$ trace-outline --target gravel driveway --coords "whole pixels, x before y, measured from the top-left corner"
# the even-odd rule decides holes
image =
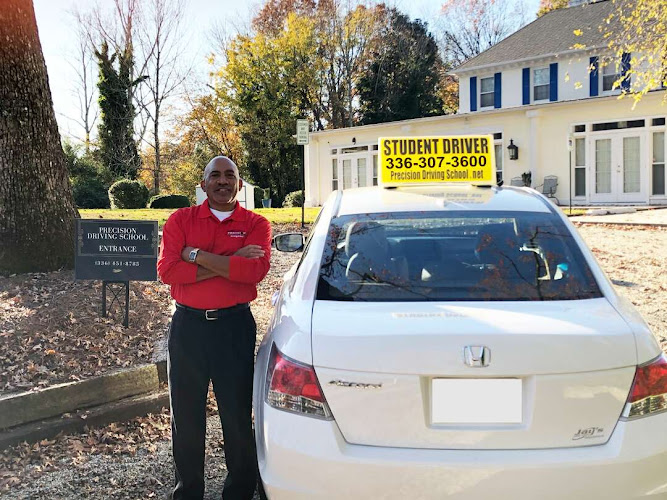
[[[166,497],[171,484],[173,473],[168,438],[153,441],[149,446],[139,446],[134,455],[106,453],[85,456],[76,462],[67,453],[59,457],[46,472],[27,475],[26,479],[6,492],[0,492],[0,497],[9,499],[44,498],[54,499],[105,498],[141,499]],[[620,292],[625,295],[636,305],[650,325],[665,350],[667,350],[667,312],[664,307],[667,302],[667,278],[664,272],[667,258],[667,228],[655,229],[633,227],[619,228],[585,225],[579,230]],[[226,473],[223,462],[222,438],[217,417],[211,416],[208,420],[207,461],[206,468],[207,488],[206,499],[218,499]],[[260,288],[260,295],[253,308],[257,320],[259,332],[264,332],[270,318],[270,297],[278,285],[282,276],[300,255],[275,253],[272,257],[272,269],[270,275]]]

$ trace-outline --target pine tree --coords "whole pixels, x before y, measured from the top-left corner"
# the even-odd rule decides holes
[[[371,53],[356,84],[360,100],[361,123],[366,124],[378,123],[437,115],[443,113],[443,104],[438,92],[439,74],[442,64],[434,38],[427,30],[427,25],[419,20],[412,21],[405,15],[394,9],[388,9],[385,13],[385,19],[379,26],[383,26],[373,42]]]

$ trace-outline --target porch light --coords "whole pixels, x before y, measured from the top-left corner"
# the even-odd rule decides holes
[[[518,158],[519,150],[518,146],[514,145],[513,141],[514,140],[510,139],[510,144],[507,148],[509,152],[509,159],[512,160],[517,160]]]

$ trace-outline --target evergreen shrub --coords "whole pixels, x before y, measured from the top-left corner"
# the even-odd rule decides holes
[[[254,190],[254,204],[255,208],[262,208],[263,190],[264,189],[256,188]]]
[[[187,196],[182,194],[165,194],[163,195],[157,195],[152,197],[149,202],[148,207],[152,209],[167,208],[177,208],[188,207],[190,206],[190,202]]]
[[[132,209],[145,208],[149,198],[149,192],[147,188],[141,181],[126,179],[122,179],[111,185],[108,192],[112,209]]]
[[[302,207],[304,202],[302,190],[297,190],[299,191],[294,191],[287,194],[283,203],[283,208]]]
[[[100,178],[80,176],[72,178],[73,197],[78,208],[89,209],[109,208],[110,202],[107,188],[105,184]]]

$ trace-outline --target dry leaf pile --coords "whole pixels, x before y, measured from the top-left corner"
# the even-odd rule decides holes
[[[31,274],[0,278],[0,394],[45,387],[57,383],[73,381],[138,364],[150,362],[155,340],[163,336],[169,316],[169,301],[168,288],[158,282],[131,282],[129,328],[123,328],[120,307],[110,308],[110,318],[101,318],[101,282],[93,281],[74,282],[72,270],[49,273]]]

